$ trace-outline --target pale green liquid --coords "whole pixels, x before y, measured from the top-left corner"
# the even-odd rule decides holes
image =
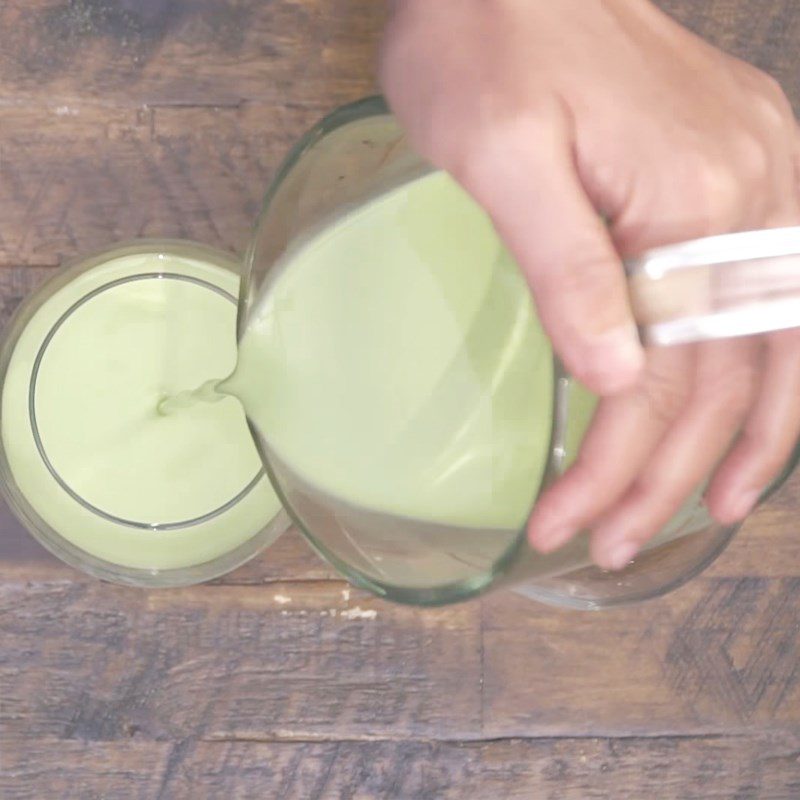
[[[41,305],[20,335],[9,364],[2,395],[2,443],[14,485],[35,514],[70,545],[101,560],[128,567],[154,570],[177,569],[206,563],[235,550],[261,531],[281,508],[265,476],[228,509],[219,511],[245,490],[263,468],[239,404],[230,396],[215,403],[181,404],[180,391],[231,372],[236,360],[235,322],[238,276],[213,264],[167,254],[145,253],[111,260],[75,278]],[[34,365],[42,352],[33,403],[41,446],[36,445],[30,406]],[[164,397],[179,394],[176,413],[162,414],[157,410]],[[158,278],[159,273],[182,276],[193,280]],[[58,320],[80,302],[59,327]],[[143,274],[146,280],[126,280]]]

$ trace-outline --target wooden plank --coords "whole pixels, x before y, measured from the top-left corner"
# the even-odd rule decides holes
[[[254,99],[286,103],[313,101],[337,104],[371,90],[375,43],[382,24],[385,4],[368,0],[344,3],[337,0],[287,0],[278,3],[259,0],[14,0],[0,5],[0,95],[10,104],[68,105],[80,98],[95,98],[118,105],[177,104],[226,105]]]
[[[479,607],[475,604],[422,612],[385,604],[350,590],[341,582],[307,582],[248,587],[205,586],[182,590],[148,592],[68,579],[37,583],[27,572],[9,573],[0,585],[0,699],[0,738],[25,740],[48,736],[97,740],[125,738],[131,726],[150,739],[287,736],[296,737],[371,736],[480,737],[481,655]]]
[[[745,733],[761,730],[797,730],[800,723],[800,619],[796,613],[800,578],[775,579],[709,577],[697,579],[668,598],[642,605],[603,613],[560,611],[539,606],[522,598],[496,597],[484,601],[484,734],[488,737],[574,734],[601,735]]]
[[[193,239],[231,251],[244,252],[270,178],[296,139],[322,115],[318,108],[267,106],[248,106],[242,109],[173,109],[141,111],[111,110],[95,106],[74,106],[65,114],[43,110],[0,109],[0,214],[4,222],[0,236],[0,265],[55,265],[130,238],[151,237]]]
[[[0,212],[5,223],[0,244],[0,263],[52,264],[114,241],[140,235],[166,235],[197,239],[241,252],[265,187],[288,146],[326,109],[373,91],[372,49],[379,30],[383,4],[364,1],[343,7],[334,0],[265,3],[210,0],[200,3],[109,3],[104,0],[38,0],[30,3],[7,3],[0,11],[0,52],[1,98],[5,98],[0,117]],[[703,4],[666,0],[665,7],[683,21],[744,56],[754,56],[781,78],[793,99],[800,103],[800,80],[794,44],[800,34],[800,19],[789,0],[773,0],[755,9],[744,0],[719,0]],[[192,104],[225,108],[180,108]],[[160,104],[177,104],[179,108],[154,108]],[[125,60],[134,50],[139,61]]]
[[[269,548],[235,571],[218,579],[215,583],[226,585],[259,585],[268,584],[278,581],[290,582],[320,580],[342,580],[341,575],[315,552],[296,529],[292,528]]]
[[[667,600],[604,615],[559,612],[507,594],[484,600],[484,634],[479,603],[425,611],[392,606],[349,589],[340,581],[287,582],[258,586],[207,586],[175,591],[147,592],[67,579],[39,581],[27,571],[9,571],[3,580],[0,622],[4,645],[0,658],[0,729],[6,736],[116,739],[131,725],[155,739],[180,737],[291,738],[390,736],[471,739],[523,736],[722,735],[800,729],[800,649],[795,599],[800,579],[700,579]]]
[[[800,558],[800,538],[796,531],[798,512],[796,506],[789,508],[776,508],[770,505],[748,522],[730,547],[705,574],[705,578],[760,578],[789,579],[797,575]],[[281,581],[334,580],[341,576],[315,553],[296,530],[292,529],[269,548],[238,569],[212,582],[227,585],[255,585]],[[0,564],[6,573],[29,574],[35,580],[72,580],[82,582],[86,579],[79,573],[55,560],[39,545],[13,516],[4,503],[0,500]]]
[[[667,738],[611,740],[575,739],[465,743],[433,742],[243,742],[182,740],[175,743],[144,742],[135,733],[127,742],[87,742],[46,739],[15,748],[6,758],[6,767],[0,774],[0,793],[5,800],[57,798],[61,800],[189,800],[224,797],[233,800],[440,800],[531,800],[640,800],[645,796],[668,800],[790,800],[800,795],[800,743],[796,736],[781,738]]]
[[[800,473],[796,472],[781,491],[753,514],[746,522],[728,549],[706,573],[707,577],[723,578],[768,577],[783,579],[790,579],[800,574]]]
[[[293,0],[265,3],[255,0],[138,0],[15,0],[0,7],[0,95],[7,103],[46,106],[65,105],[90,97],[120,106],[171,104],[234,105],[250,99],[272,102],[337,104],[374,90],[375,49],[385,12],[383,3],[366,0],[343,3],[332,0]],[[765,0],[756,6],[746,0],[711,0],[702,4],[683,0],[659,0],[664,9],[714,43],[765,68],[780,78],[795,101],[800,100],[800,77],[796,68],[796,43],[800,35],[800,23],[792,0]]]
[[[81,99],[94,98],[121,106],[149,104],[236,104],[244,100],[336,104],[373,90],[375,50],[385,12],[385,4],[367,0],[344,3],[333,0],[293,0],[266,3],[255,0],[32,0],[15,0],[0,7],[0,95],[8,103],[45,106],[69,104]],[[660,0],[660,5],[673,16],[719,46],[755,62],[781,79],[796,103],[800,97],[800,77],[796,68],[796,43],[800,37],[800,22],[792,0],[765,0],[756,6],[746,0],[711,0],[702,4],[683,0]]]
[[[773,501],[748,522],[730,547],[705,574],[706,578],[791,578],[797,575],[800,558],[800,536],[796,535],[798,507],[778,505]],[[281,581],[332,580],[339,578],[338,573],[313,551],[297,531],[292,529],[277,542],[242,567],[214,581],[217,585],[255,585]],[[79,573],[59,563],[37,544],[0,500],[0,563],[8,575],[13,570],[18,576],[24,572],[37,580],[70,579],[80,582],[85,580]]]
[[[485,600],[486,632],[481,636],[479,604],[430,612],[396,608],[348,591],[294,536],[220,583],[238,583],[171,592],[139,592],[96,584],[21,544],[8,559],[0,549],[0,796],[4,798],[267,797],[523,797],[792,798],[798,796],[796,596],[798,482],[794,481],[758,515],[708,575],[665,601],[596,617],[547,609],[509,595]],[[0,6],[0,265],[0,315],[5,316],[58,262],[137,234],[183,236],[241,252],[265,186],[287,148],[325,109],[371,91],[371,55],[384,3],[326,0],[166,2],[162,0],[20,0]],[[795,46],[800,23],[788,0],[753,5],[742,0],[666,1],[665,5],[700,31],[781,76],[795,101],[800,95]],[[560,739],[484,742],[484,737],[563,735],[614,733],[620,740]],[[0,539],[23,541],[21,529],[0,514]],[[353,741],[413,737],[436,741]],[[659,731],[683,736],[651,739]]]

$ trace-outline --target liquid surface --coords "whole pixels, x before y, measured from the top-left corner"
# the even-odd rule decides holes
[[[275,267],[275,281],[252,312],[241,341],[237,371],[221,388],[240,397],[268,452],[317,491],[363,509],[441,525],[517,531],[527,518],[547,464],[553,404],[553,370],[550,344],[539,326],[525,281],[500,242],[486,214],[445,175],[438,172],[402,187],[343,217],[287,255],[284,264]]]
[[[236,360],[235,323],[238,276],[210,263],[155,253],[116,258],[77,277],[45,302],[22,331],[11,358],[2,396],[2,440],[14,482],[34,511],[63,538],[93,556],[122,566],[163,570],[202,564],[232,550],[259,533],[281,508],[265,477],[239,403],[229,396],[215,403],[179,403],[173,414],[158,413],[161,399],[230,372]]]

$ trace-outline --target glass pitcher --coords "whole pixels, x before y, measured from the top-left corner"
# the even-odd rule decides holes
[[[269,432],[250,424],[269,475],[287,511],[312,545],[353,583],[394,601],[419,605],[435,605],[466,599],[492,586],[512,586],[531,598],[559,605],[594,608],[636,601],[661,594],[690,579],[717,557],[736,531],[713,522],[702,503],[702,486],[636,560],[620,573],[608,573],[590,564],[587,535],[581,535],[557,553],[546,556],[534,552],[527,546],[523,519],[515,528],[425,521],[360,505],[306,479],[285,461]],[[246,260],[239,309],[239,333],[241,337],[298,252],[329,226],[366,205],[436,172],[412,148],[381,98],[371,98],[339,109],[313,128],[295,147],[273,181]],[[549,443],[541,489],[560,476],[574,457],[591,416],[592,396],[566,373],[551,354],[552,383],[550,408],[543,411]],[[664,292],[647,292],[656,284],[639,275],[645,284],[639,294],[652,321],[650,336],[667,344],[689,338],[711,318],[718,320],[717,310],[692,308],[693,317],[680,328],[656,301]],[[456,436],[464,411],[457,411],[444,438]],[[366,298],[341,295],[343,313]],[[369,338],[370,329],[361,313],[354,327]],[[490,344],[488,359],[501,358],[501,344],[493,352]],[[389,361],[397,357],[397,349],[385,355]],[[689,275],[691,280],[702,282],[702,276]],[[491,291],[482,302],[492,303]],[[379,232],[374,246],[381,247]]]

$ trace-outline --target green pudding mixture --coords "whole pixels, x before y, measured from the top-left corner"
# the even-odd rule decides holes
[[[444,173],[434,173],[404,185],[343,216],[285,255],[269,288],[252,310],[240,344],[237,371],[220,388],[239,397],[266,447],[311,486],[356,506],[424,521],[477,528],[518,529],[526,519],[547,465],[553,405],[553,365],[550,345],[537,320],[527,284],[497,236],[487,215]]]

